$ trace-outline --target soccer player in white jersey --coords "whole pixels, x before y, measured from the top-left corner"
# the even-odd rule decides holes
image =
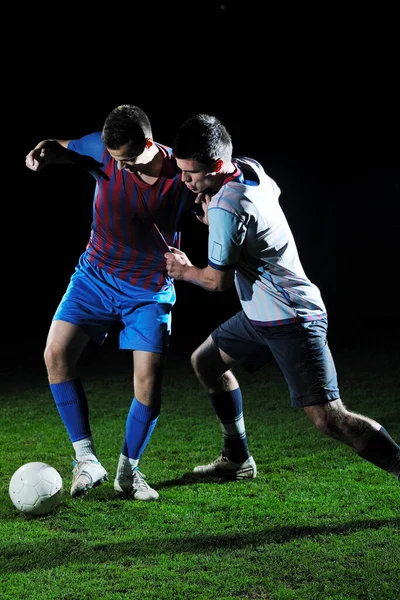
[[[194,471],[200,475],[240,479],[256,477],[257,467],[248,447],[244,422],[241,389],[231,369],[238,364],[253,372],[273,358],[277,361],[287,383],[292,406],[301,407],[318,430],[351,447],[363,458],[398,478],[400,470],[400,448],[383,427],[373,419],[348,411],[340,397],[335,366],[327,341],[327,312],[318,287],[310,281],[303,269],[292,233],[279,202],[280,189],[257,161],[246,157],[234,157],[231,136],[222,122],[213,115],[199,114],[182,123],[174,141],[173,151],[185,185],[198,195],[197,201],[204,211],[197,218],[209,227],[208,264],[204,269],[194,266],[186,255],[178,249],[165,253],[168,274],[175,280],[184,280],[214,292],[224,291],[234,283],[243,309],[215,329],[211,334],[192,354],[191,360],[195,373],[206,391],[220,424],[223,436],[223,446],[220,456],[209,464],[195,467]]]

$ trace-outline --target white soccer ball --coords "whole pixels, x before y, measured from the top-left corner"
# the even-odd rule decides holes
[[[56,509],[60,503],[63,493],[63,484],[61,476],[56,469],[47,463],[39,462],[31,462],[23,465],[17,469],[11,478],[9,485],[9,494],[12,502],[17,509],[26,515],[33,516],[44,515],[49,513]]]

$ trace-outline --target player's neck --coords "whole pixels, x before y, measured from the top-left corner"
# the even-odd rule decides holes
[[[159,177],[162,170],[163,162],[164,157],[162,151],[158,149],[157,153],[154,156],[150,162],[143,166],[143,169],[136,174],[146,183],[151,184],[155,182]]]
[[[237,170],[237,166],[231,161],[228,163],[224,164],[224,166],[222,170],[221,169],[221,174],[222,174],[226,177],[231,174],[232,174]]]

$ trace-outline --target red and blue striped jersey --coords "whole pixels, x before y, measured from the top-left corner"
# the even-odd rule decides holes
[[[157,146],[164,156],[164,161],[160,175],[155,184],[147,184],[133,173],[118,169],[117,162],[110,156],[101,139],[101,133],[97,132],[69,142],[68,148],[80,154],[89,156],[103,164],[102,170],[110,179],[98,178],[94,194],[93,207],[93,217],[90,236],[86,249],[86,256],[89,261],[117,277],[141,288],[159,290],[171,281],[166,273],[164,253],[168,250],[168,246],[180,247],[179,229],[181,216],[192,208],[195,196],[182,182],[171,148],[157,143]]]

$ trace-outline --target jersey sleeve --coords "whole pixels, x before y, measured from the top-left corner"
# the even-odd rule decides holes
[[[244,223],[240,220],[239,216],[223,209],[217,208],[210,208],[208,212],[209,228],[208,251],[208,264],[213,268],[219,270],[226,270],[235,268],[239,261],[241,250],[246,234],[246,228]]]
[[[97,132],[95,133],[89,134],[79,139],[71,140],[68,145],[68,149],[76,152],[83,155],[89,156],[93,158],[98,162],[102,163],[105,149],[105,147],[101,139],[101,132]]]

